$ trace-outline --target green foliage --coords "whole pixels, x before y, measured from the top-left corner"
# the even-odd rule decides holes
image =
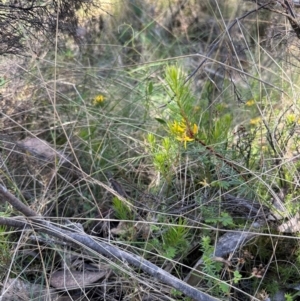
[[[283,296],[285,297],[285,301],[293,301],[294,299],[292,295],[288,293],[287,293]]]
[[[124,203],[124,202],[120,200],[116,197],[114,197],[112,202],[113,208],[115,212],[116,217],[121,220],[133,220],[134,218],[133,212],[132,211],[129,207],[129,206]]]
[[[163,245],[163,250],[162,255],[167,258],[170,259],[174,259],[176,255],[176,253],[177,253],[175,248],[171,246]]]
[[[206,102],[201,100],[200,105],[193,94],[190,86],[186,81],[186,74],[176,65],[166,66],[165,72],[166,90],[171,100],[168,105],[168,110],[160,117],[155,118],[160,123],[168,126],[167,137],[161,138],[159,143],[153,133],[148,134],[147,139],[151,156],[156,170],[161,173],[168,183],[173,177],[174,171],[181,160],[184,153],[179,146],[183,143],[185,150],[189,145],[193,146],[194,151],[198,151],[203,152],[203,147],[213,153],[214,149],[209,149],[210,146],[215,147],[216,151],[221,151],[221,155],[214,155],[216,159],[226,155],[226,149],[228,145],[228,138],[231,130],[232,118],[231,114],[225,112],[225,108],[222,104],[216,105],[213,113],[209,110],[201,109],[202,104],[205,108]],[[206,159],[205,155],[204,157],[198,159],[202,161],[205,170],[210,173],[205,176],[212,180],[211,172],[214,172],[212,162],[212,158]],[[220,180],[212,182],[215,187],[226,189],[230,186],[229,182]]]
[[[218,145],[218,149],[226,149],[229,135],[231,131],[232,123],[232,118],[231,114],[227,113],[223,114],[222,109],[218,109],[213,113],[207,112],[203,113],[200,122],[200,127],[199,125],[200,131],[199,130],[200,135],[199,138],[204,141],[208,145]]]
[[[222,268],[222,264],[220,262],[216,262],[213,260],[211,255],[213,254],[214,250],[214,246],[210,245],[211,241],[211,238],[208,236],[203,236],[201,240],[201,249],[203,253],[202,260],[203,258],[204,266],[203,271],[208,274],[215,277],[215,278],[219,277],[216,274],[220,272]]]
[[[211,245],[211,238],[208,236],[203,236],[201,240],[201,249],[203,253],[202,257],[203,263],[203,267],[202,271],[212,277],[206,277],[205,280],[208,287],[212,288],[215,293],[219,296],[226,294],[229,294],[230,290],[230,286],[228,283],[219,280],[223,265],[222,263],[215,260],[212,256],[215,247]],[[237,284],[242,280],[242,276],[238,270],[234,270],[232,277],[233,284]]]
[[[298,248],[296,252],[295,251],[296,261],[299,266],[300,264],[300,247],[298,244]]]
[[[231,183],[229,181],[215,180],[217,181],[213,181],[211,184],[212,187],[219,187],[217,188],[228,190],[229,186],[230,188]]]
[[[231,216],[226,212],[221,212],[220,216],[216,216],[216,215],[211,213],[209,217],[205,217],[204,215],[205,223],[209,224],[213,224],[214,225],[219,224],[226,227],[227,226],[233,226],[235,225]]]
[[[11,236],[7,234],[7,227],[3,226],[1,226],[0,229],[0,248],[1,252],[0,256],[0,260],[2,264],[2,266],[5,266],[6,263],[8,263],[11,257],[10,249],[11,237]]]
[[[176,226],[172,226],[168,227],[166,231],[164,232],[162,236],[163,246],[164,252],[165,250],[164,256],[168,257],[169,258],[173,258],[177,255],[179,254],[183,254],[187,251],[188,247],[189,244],[188,239],[189,228],[185,227],[187,226],[186,222],[183,218],[179,218],[179,219]]]
[[[224,283],[221,286],[220,283],[217,279],[219,279],[219,275],[222,269],[222,263],[213,260],[212,255],[214,251],[214,246],[211,245],[211,238],[208,236],[203,236],[201,240],[201,249],[203,253],[202,257],[203,263],[203,272],[212,277],[207,277],[206,280],[207,285],[214,290],[216,294],[229,293],[229,291],[230,287]]]
[[[167,258],[172,259],[176,258],[177,256],[185,254],[188,250],[189,244],[190,244],[189,239],[190,239],[189,234],[190,229],[187,226],[186,219],[180,218],[176,221],[171,222],[172,225],[168,225],[160,227],[153,225],[150,227],[154,237],[159,233],[159,239],[155,237],[147,242],[147,246],[148,250],[155,249],[158,253]]]
[[[147,140],[150,147],[150,152],[153,160],[153,164],[157,171],[159,171],[167,181],[170,181],[173,175],[172,168],[176,163],[177,153],[176,146],[168,136],[164,138],[158,143],[155,137],[152,133],[148,133]]]
[[[192,94],[189,84],[185,83],[186,74],[184,74],[183,70],[175,65],[171,65],[166,67],[165,72],[165,79],[167,83],[166,91],[169,93],[169,97],[174,100],[170,103],[169,108],[172,112],[172,117],[175,119],[181,119],[181,117],[188,117],[192,116],[194,106],[195,102],[194,96]]]
[[[238,270],[235,270],[233,274],[234,278],[233,277],[233,281],[236,285],[242,278],[242,275],[240,274]]]

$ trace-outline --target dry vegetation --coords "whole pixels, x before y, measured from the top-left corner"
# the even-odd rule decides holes
[[[300,279],[299,212],[299,132],[300,126],[299,103],[299,45],[297,18],[283,2],[261,3],[264,7],[250,1],[186,0],[162,1],[121,0],[108,2],[68,1],[31,2],[43,6],[34,10],[29,21],[15,19],[17,12],[3,14],[9,28],[1,34],[0,98],[2,105],[0,130],[1,164],[0,270],[2,300],[217,300],[297,300]],[[21,0],[14,3],[20,8],[25,3]],[[2,1],[0,11],[8,2]]]

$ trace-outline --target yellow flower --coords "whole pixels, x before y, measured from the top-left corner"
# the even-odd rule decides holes
[[[194,123],[192,130],[193,135],[197,134],[198,132],[198,126],[195,124]]]
[[[96,95],[94,98],[92,103],[94,104],[92,105],[98,105],[104,102],[105,99],[103,95],[99,94],[100,95]]]
[[[186,126],[184,122],[180,122],[174,121],[173,124],[171,124],[170,128],[172,133],[176,135],[185,133],[186,129]]]
[[[207,180],[206,176],[203,180],[204,181],[199,181],[199,185],[200,184],[204,187],[210,187],[210,185],[207,181]]]
[[[252,126],[258,125],[261,121],[261,117],[257,117],[250,120],[250,125],[254,125]]]
[[[288,114],[286,117],[287,123],[290,124],[297,122],[296,121],[296,115],[294,114]]]
[[[195,140],[195,136],[198,132],[198,126],[195,124],[191,125],[193,126],[188,126],[184,120],[180,122],[174,121],[170,126],[170,130],[176,137],[176,139],[182,142],[184,142],[184,147],[186,148],[187,141],[188,142],[193,141]]]
[[[248,100],[245,104],[247,106],[253,106],[255,104],[255,100],[253,99]]]

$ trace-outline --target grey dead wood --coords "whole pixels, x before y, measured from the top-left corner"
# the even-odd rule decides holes
[[[27,219],[0,217],[0,224],[18,228],[33,229],[50,235],[60,239],[73,245],[76,244],[84,247],[89,250],[108,257],[120,260],[125,264],[129,264],[149,274],[158,280],[169,285],[194,300],[199,301],[215,301],[220,300],[198,290],[141,257],[121,250],[116,247],[105,242],[96,241],[89,235],[83,232],[75,232],[63,229],[53,225],[24,204],[17,198],[7,190],[4,186],[0,185],[0,197],[3,202],[6,201],[12,205],[15,209],[19,211],[27,217]]]

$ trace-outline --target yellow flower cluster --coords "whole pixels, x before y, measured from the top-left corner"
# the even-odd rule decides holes
[[[286,120],[287,124],[291,125],[292,124],[300,124],[300,116],[295,114],[296,113],[290,113],[292,114],[288,114],[286,117]]]
[[[252,126],[256,126],[260,124],[262,120],[261,117],[258,117],[250,119],[250,125]]]
[[[293,114],[288,114],[286,117],[286,121],[289,123],[295,123],[296,119],[296,115],[292,113]]]
[[[253,106],[255,104],[255,100],[253,99],[248,100],[245,104],[247,106]]]
[[[98,105],[104,102],[105,99],[103,95],[99,94],[100,95],[96,95],[94,98],[92,103],[94,104],[92,105]]]
[[[171,124],[170,125],[170,129],[171,133],[175,135],[177,140],[184,142],[184,147],[186,148],[187,141],[188,142],[193,141],[195,140],[195,136],[198,132],[198,126],[195,124],[189,126],[189,124],[188,126],[184,120],[180,122],[175,121]]]

